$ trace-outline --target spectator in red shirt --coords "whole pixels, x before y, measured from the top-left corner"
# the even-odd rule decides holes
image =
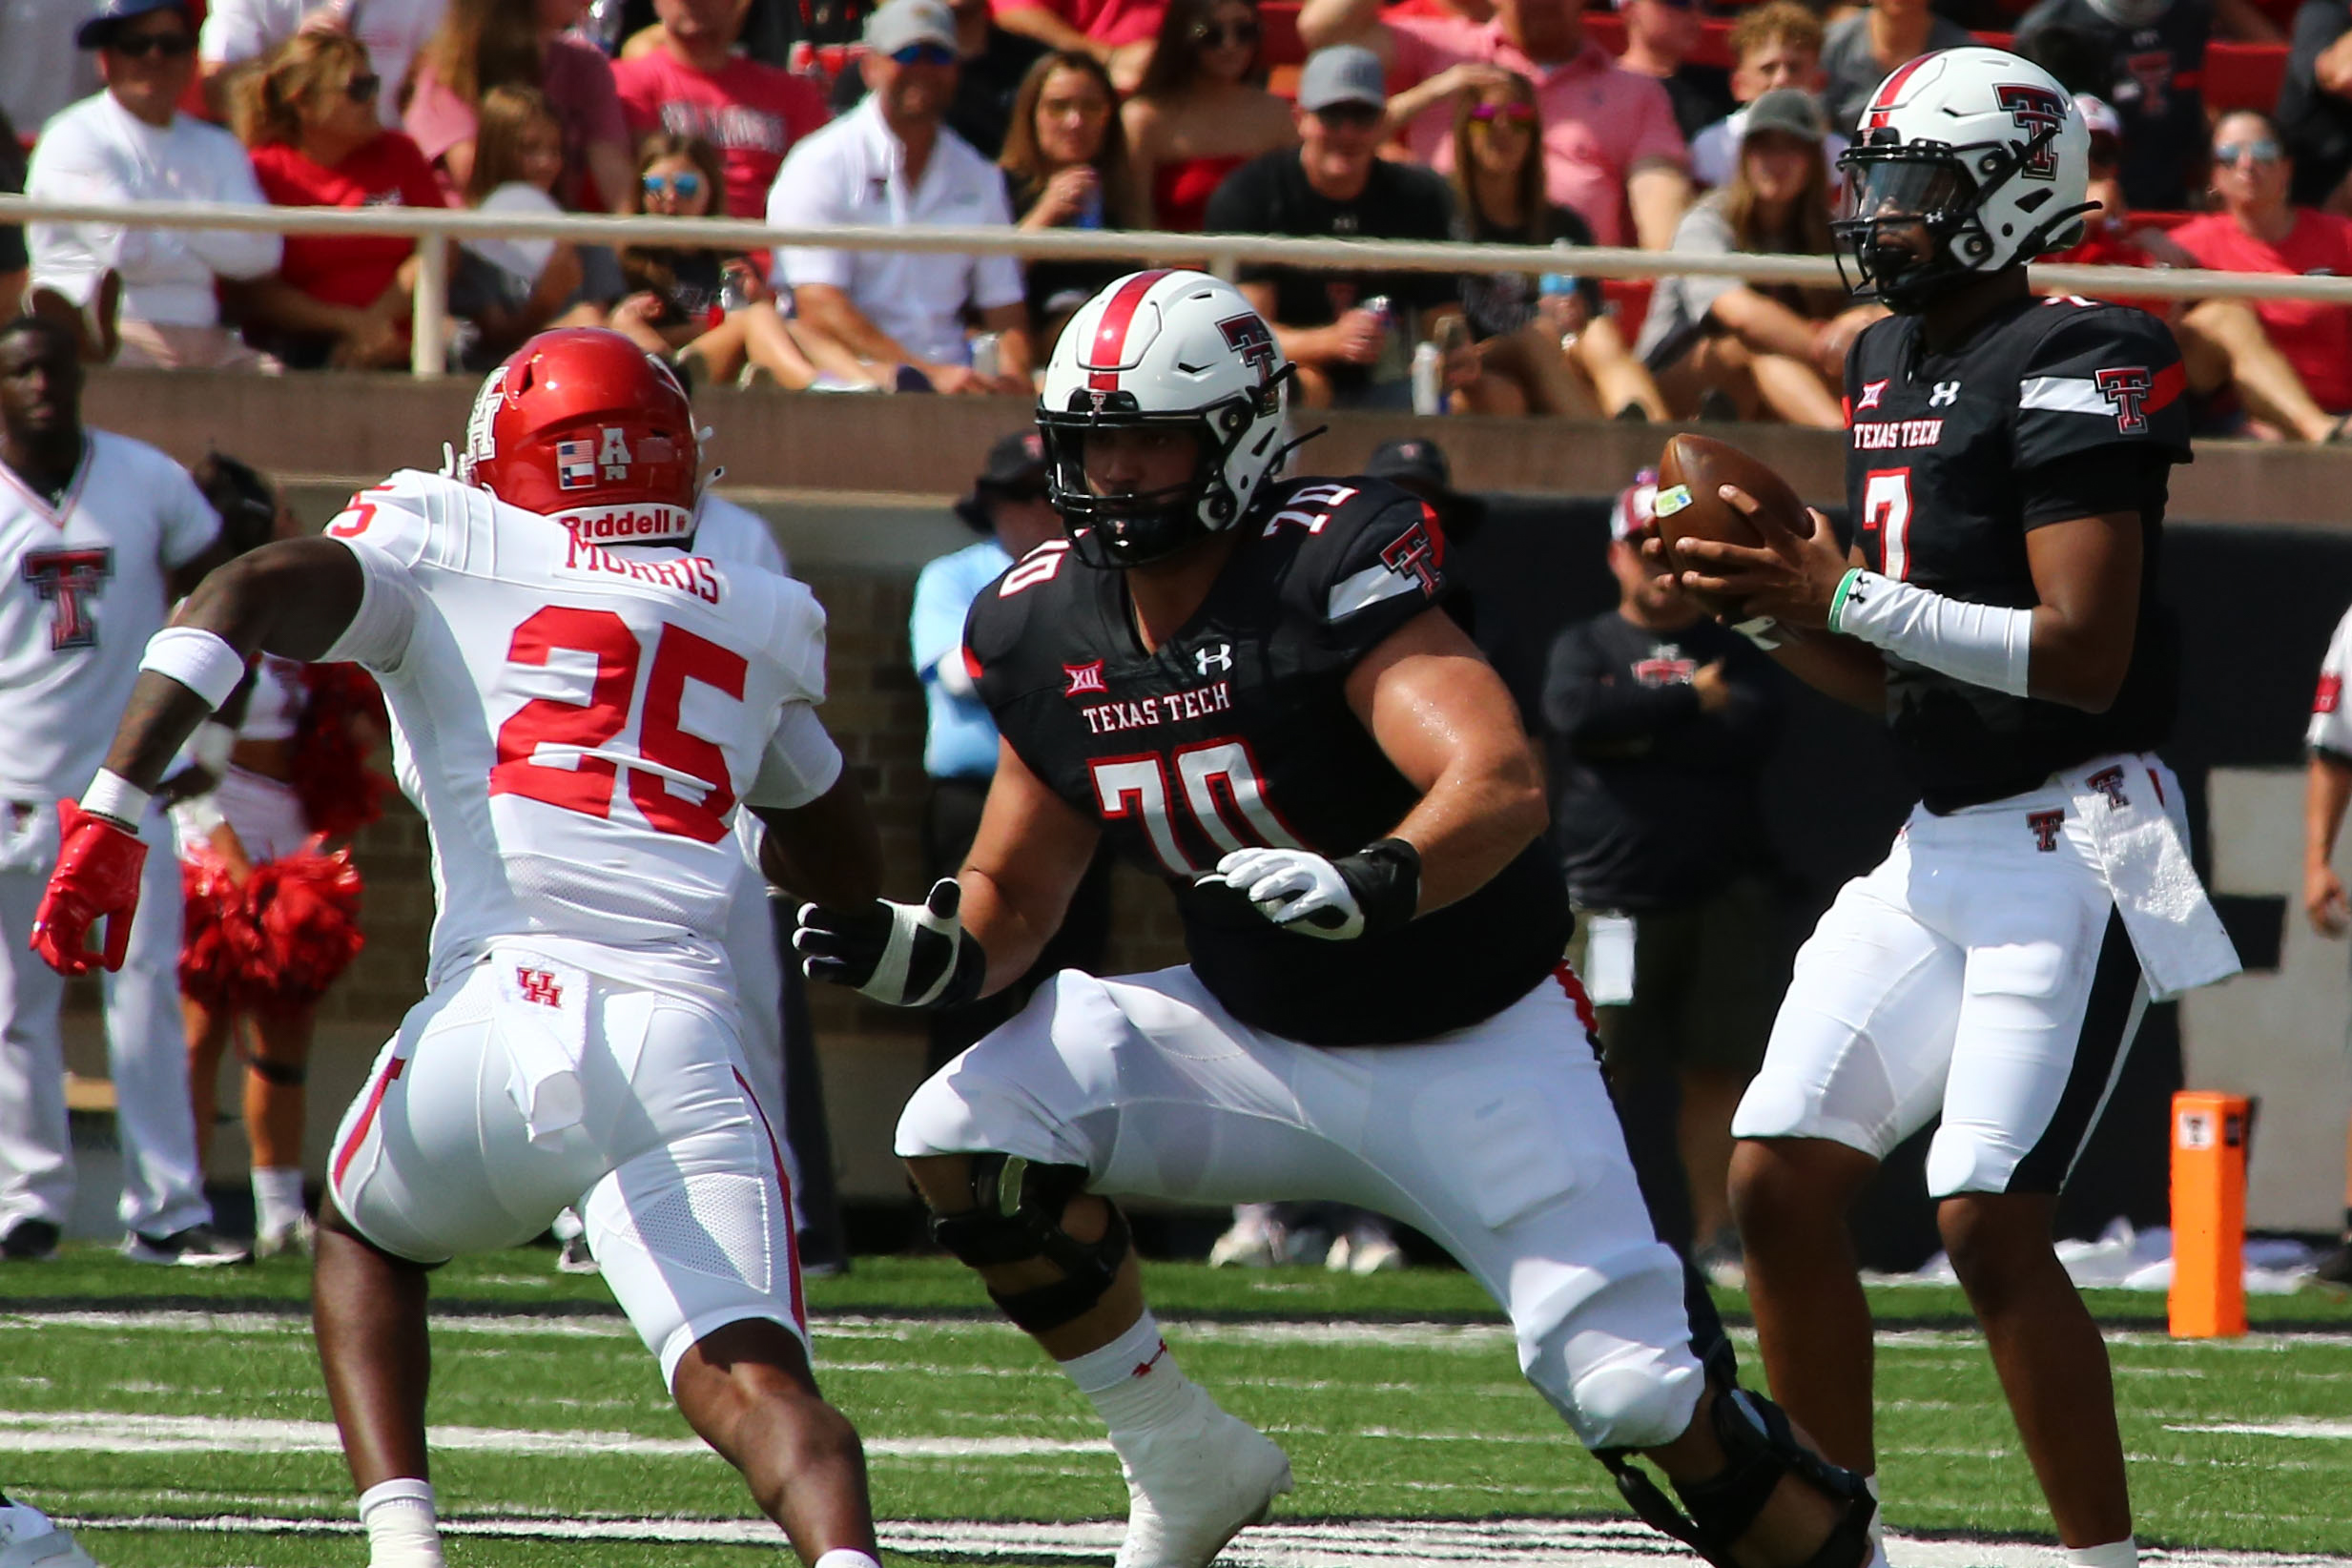
[[[1254,0],[1169,0],[1148,71],[1121,113],[1136,181],[1150,208],[1149,227],[1195,233],[1203,228],[1209,200],[1226,176],[1257,155],[1298,142],[1291,106],[1263,87],[1260,17]]]
[[[1543,122],[1546,183],[1550,199],[1579,212],[1601,245],[1622,245],[1631,235],[1642,248],[1666,250],[1691,196],[1685,144],[1665,89],[1659,81],[1624,70],[1584,32],[1579,0],[1498,0],[1493,21],[1479,25],[1461,17],[1381,16],[1378,0],[1307,0],[1297,19],[1302,39],[1311,51],[1343,41],[1372,48],[1389,66],[1393,116],[1411,114],[1401,133],[1417,160],[1449,172],[1454,99],[1461,88],[1492,86],[1492,72],[1453,72],[1454,67],[1483,63],[1521,74],[1536,84]]]
[[[554,195],[567,211],[634,212],[636,186],[629,132],[609,60],[594,44],[568,31],[586,10],[588,0],[451,0],[442,27],[416,60],[412,94],[402,109],[403,128],[443,173],[444,189],[453,196],[470,186],[482,99],[494,87],[533,87],[546,93],[562,128],[565,167]]]
[[[271,52],[259,72],[239,78],[234,117],[263,192],[274,206],[443,206],[442,192],[430,166],[408,136],[382,129],[376,110],[382,87],[363,46],[344,33],[299,33]],[[408,322],[418,264],[416,241],[401,236],[288,236],[277,274],[230,287],[248,339],[294,368],[394,366],[408,359]]]
[[[997,23],[1005,30],[1032,39],[1053,50],[1085,52],[1103,63],[1123,93],[1136,90],[1152,56],[1165,8],[1158,0],[989,0]]]
[[[2239,109],[2223,115],[2213,132],[2212,186],[2220,207],[2172,231],[2172,240],[2199,266],[2218,270],[2314,276],[2352,276],[2352,219],[2288,203],[2288,191],[2293,172],[2275,121],[2259,112]],[[2352,410],[2352,309],[2334,303],[2267,299],[2251,302],[2252,313],[2319,409],[2335,418],[2321,427],[2303,418],[2286,421],[2286,432],[2307,440],[2334,439],[2342,432],[2344,413]],[[2267,417],[2242,377],[2238,384],[2252,412]]]
[[[660,25],[659,43],[650,51],[614,65],[612,73],[630,134],[638,138],[657,130],[678,137],[697,137],[719,149],[726,171],[726,210],[735,214],[758,214],[788,148],[830,118],[820,89],[810,79],[734,52],[750,0],[654,0]]]

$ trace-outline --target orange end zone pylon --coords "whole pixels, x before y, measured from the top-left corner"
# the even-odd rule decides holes
[[[2214,1091],[2177,1091],[2172,1101],[2171,1191],[2174,1271],[2169,1299],[2169,1331],[2175,1338],[2235,1337],[2246,1333],[2243,1260],[2250,1104],[2246,1097]]]

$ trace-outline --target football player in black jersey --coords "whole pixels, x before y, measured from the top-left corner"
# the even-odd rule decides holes
[[[1869,294],[1897,313],[1867,329],[1848,360],[1850,552],[1816,512],[1810,538],[1797,538],[1727,485],[1724,497],[1757,517],[1765,548],[1683,542],[1684,586],[1720,593],[1790,632],[1776,656],[1819,689],[1886,716],[1923,796],[1884,864],[1845,888],[1801,953],[1762,1068],[1734,1117],[1733,1199],[1772,1390],[1840,1465],[1872,1470],[1870,1327],[1843,1213],[1889,1150],[1941,1115],[1925,1173],[1948,1251],[1984,1328],[2006,1393],[2073,1563],[2118,1568],[2137,1561],[2104,1345],[2051,1245],[2056,1196],[2110,1094],[2146,1003],[2235,972],[2237,960],[2187,860],[2178,785],[2151,750],[2166,737],[2176,695],[2175,641],[2154,600],[2169,467],[2189,458],[2181,364],[2164,326],[2136,309],[2029,293],[2026,262],[2070,242],[2085,199],[2088,137],[2079,111],[2042,70],[2000,51],[1966,47],[1910,61],[1877,89],[1845,157],[1849,207],[1836,233]]]
[[[1174,887],[1192,962],[1110,980],[1063,971],[1024,1010],[926,1083],[904,1110],[896,1144],[935,1214],[934,1232],[1093,1400],[1106,1420],[1132,1495],[1120,1568],[1201,1568],[1290,1485],[1284,1454],[1182,1376],[1143,1300],[1125,1222],[1102,1193],[1141,1193],[1205,1205],[1291,1199],[1345,1202],[1405,1219],[1449,1248],[1511,1312],[1526,1374],[1614,1472],[1638,1511],[1720,1562],[1847,1568],[1878,1559],[1861,1478],[1822,1464],[1771,1405],[1703,1371],[1691,1350],[1680,1262],[1650,1226],[1591,1047],[1589,1004],[1559,955],[1570,925],[1560,877],[1540,838],[1546,814],[1538,766],[1505,687],[1441,607],[1449,571],[1443,527],[1417,498],[1373,478],[1280,481],[1289,370],[1268,324],[1231,286],[1192,272],[1127,276],[1083,307],[1056,347],[1041,403],[1053,497],[1071,536],[1038,547],[979,595],[966,625],[967,662],[1001,734],[1001,761],[966,866],[920,904],[800,912],[808,972],[897,1005],[939,1005],[1003,985],[1031,962],[1103,835]],[[1667,1475],[1687,1516],[1629,1459],[1638,1452]]]

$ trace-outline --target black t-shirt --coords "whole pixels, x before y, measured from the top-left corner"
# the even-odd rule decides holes
[[[1678,125],[1686,143],[1710,125],[1725,117],[1739,106],[1730,90],[1728,70],[1685,62],[1672,75],[1660,79],[1669,98]]]
[[[2137,308],[2064,298],[2024,299],[2001,307],[1955,349],[1927,353],[1918,316],[1892,316],[1867,328],[1847,360],[1845,389],[1851,415],[1847,481],[1856,537],[1868,568],[1966,602],[2024,609],[2037,605],[2025,536],[2037,526],[2136,508],[2144,526],[2139,610],[2131,664],[2117,699],[2103,714],[1971,685],[1886,654],[1888,712],[1894,738],[1930,811],[1945,812],[2033,789],[2051,774],[2104,753],[2153,749],[2168,734],[2177,698],[2177,632],[2156,601],[2169,466],[2190,459],[2184,372],[2168,329]]]
[[[2207,135],[2200,84],[2211,29],[2210,0],[2175,0],[2143,27],[2124,27],[2108,20],[2087,0],[2042,0],[2019,22],[2015,36],[2021,51],[2032,51],[2035,32],[2061,27],[2107,59],[2107,79],[2095,92],[2115,110],[2122,128],[2121,179],[2129,205],[2143,209],[2181,209],[2189,205],[2189,174],[2201,166]]]
[[[1128,261],[1061,260],[1042,258],[1024,262],[1024,289],[1033,329],[1042,330],[1049,308],[1057,299],[1078,304],[1134,269],[1136,264]],[[1045,183],[1007,174],[1006,182],[1010,205],[1016,223],[1026,216],[1044,193]],[[1106,215],[1100,228],[1123,228]]]
[[[721,303],[728,256],[714,250],[623,251],[620,261],[625,285],[629,290],[651,292],[662,301],[662,314],[652,324],[659,327],[710,322]]]
[[[1456,282],[1465,318],[1479,340],[1516,331],[1535,315],[1540,278],[1523,274],[1463,274]],[[1572,249],[1594,244],[1589,224],[1574,210],[1554,204],[1548,207],[1548,239],[1544,241]],[[1517,245],[1531,242],[1523,233],[1503,229],[1475,215],[1457,215],[1455,237],[1478,243]],[[1604,306],[1598,279],[1578,275],[1575,257],[1563,253],[1556,272],[1578,276],[1577,294],[1584,299],[1588,316],[1597,317]]]
[[[959,63],[957,88],[946,115],[947,125],[992,161],[999,156],[1009,127],[1015,99],[1023,77],[1033,62],[1047,52],[1042,43],[991,24],[982,52]]]
[[[1001,736],[1047,787],[1102,828],[1115,850],[1166,879],[1175,893],[1195,974],[1239,1021],[1285,1037],[1319,1045],[1404,1043],[1474,1023],[1511,1004],[1557,966],[1570,928],[1564,887],[1549,849],[1536,841],[1473,895],[1380,936],[1337,942],[1278,929],[1229,888],[1193,885],[1228,851],[1250,845],[1302,846],[1339,857],[1393,832],[1421,794],[1391,763],[1346,701],[1346,680],[1368,651],[1449,592],[1444,532],[1419,500],[1376,479],[1299,480],[1275,485],[1236,527],[1240,541],[1192,620],[1156,651],[1145,652],[1133,629],[1123,573],[1085,567],[1063,540],[1042,545],[976,598],[966,625],[966,653]]]
[[[1760,777],[1779,732],[1783,712],[1768,658],[1743,637],[1709,618],[1662,633],[1644,629],[1614,610],[1562,629],[1550,651],[1541,702],[1553,757],[1554,835],[1574,899],[1586,908],[1639,912],[1679,907],[1704,897],[1761,863],[1765,837],[1757,791]],[[1721,712],[1704,713],[1690,681],[1699,669],[1721,660],[1731,696]]]
[[[2315,64],[2321,53],[2352,28],[2352,7],[2343,0],[2305,0],[2293,17],[2291,52],[2276,113],[2287,151],[2294,160],[2290,200],[2299,205],[2322,206],[2352,169],[2352,103],[2318,87]]]
[[[1373,239],[1445,240],[1451,237],[1453,198],[1444,179],[1430,171],[1386,159],[1374,159],[1364,190],[1352,201],[1335,201],[1315,191],[1306,178],[1297,148],[1283,148],[1239,167],[1222,182],[1207,205],[1205,223],[1207,232]],[[1401,272],[1319,273],[1267,266],[1243,266],[1241,281],[1269,281],[1276,287],[1275,321],[1286,327],[1325,326],[1364,300],[1384,296],[1400,308],[1431,309],[1456,300],[1455,279],[1447,274]]]

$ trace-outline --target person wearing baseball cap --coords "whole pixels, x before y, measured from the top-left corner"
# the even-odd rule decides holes
[[[268,206],[244,148],[226,131],[182,114],[176,108],[195,83],[196,37],[186,0],[107,0],[74,33],[78,48],[97,52],[106,88],[61,112],[45,127],[28,168],[27,194],[36,198],[112,202],[163,200]],[[72,329],[86,359],[158,367],[264,368],[271,365],[220,323],[216,285],[265,277],[277,270],[282,251],[279,236],[260,232],[141,230],[134,242],[120,228],[37,222],[27,226],[32,276],[28,307]]]
[[[1550,650],[1541,700],[1552,762],[1555,836],[1578,918],[1570,957],[1590,993],[1613,1085],[1621,1092],[1670,1072],[1680,1091],[1680,1159],[1689,1196],[1689,1228],[1653,1204],[1660,1233],[1719,1283],[1735,1278],[1741,1254],[1727,1202],[1731,1114],[1763,1054],[1785,979],[1769,945],[1774,912],[1759,782],[1782,728],[1781,675],[1748,640],[1717,622],[1640,552],[1654,518],[1657,474],[1645,468],[1613,501],[1606,560],[1621,592],[1618,608],[1562,629]],[[1670,1199],[1677,1183],[1649,1148],[1636,1147],[1643,1192]]]
[[[927,715],[924,766],[930,780],[919,839],[927,881],[957,875],[975,836],[999,754],[999,735],[963,659],[963,629],[971,604],[1019,559],[1063,534],[1062,521],[1046,498],[1047,459],[1041,432],[1033,424],[1001,436],[989,447],[980,473],[953,510],[982,539],[926,564],[917,579],[908,629],[913,660],[923,690]],[[1074,896],[1070,913],[1028,974],[1009,988],[968,1005],[929,1012],[929,1070],[936,1071],[1025,1004],[1037,981],[1063,968],[1098,969],[1109,922],[1109,860],[1100,855]]]
[[[1683,275],[1661,279],[1635,348],[1676,416],[1760,417],[1826,430],[1844,427],[1841,399],[1846,354],[1864,327],[1886,313],[1879,304],[1851,305],[1842,291],[1745,283],[1730,278]],[[1689,209],[1677,228],[1673,250],[1710,257],[1744,253],[1830,254],[1831,183],[1821,153],[1828,129],[1818,100],[1801,89],[1782,88],[1764,93],[1746,109],[1739,156],[1728,181]]]
[[[1434,172],[1376,155],[1387,132],[1387,99],[1381,60],[1371,49],[1336,44],[1314,52],[1302,69],[1293,114],[1301,144],[1266,153],[1233,172],[1210,199],[1205,218],[1207,232],[1367,239],[1445,240],[1451,237],[1452,193]],[[1284,354],[1295,367],[1303,405],[1411,409],[1410,367],[1415,341],[1432,337],[1443,320],[1459,314],[1455,278],[1440,273],[1316,273],[1269,266],[1245,266],[1238,275],[1241,291],[1273,326]],[[1476,379],[1476,357],[1465,336],[1447,364],[1447,379],[1457,387]]]
[[[801,229],[846,224],[891,227],[1013,225],[1002,173],[944,124],[959,77],[956,19],[944,0],[889,0],[868,16],[858,69],[869,92],[856,108],[795,144],[768,194],[767,218],[775,227]],[[1030,394],[1032,359],[1021,264],[1012,257],[826,249],[787,245],[775,250],[772,280],[794,300],[796,331],[812,333],[870,364],[899,367],[900,385],[944,392]],[[968,306],[997,341],[996,365],[976,364],[963,321]]]

